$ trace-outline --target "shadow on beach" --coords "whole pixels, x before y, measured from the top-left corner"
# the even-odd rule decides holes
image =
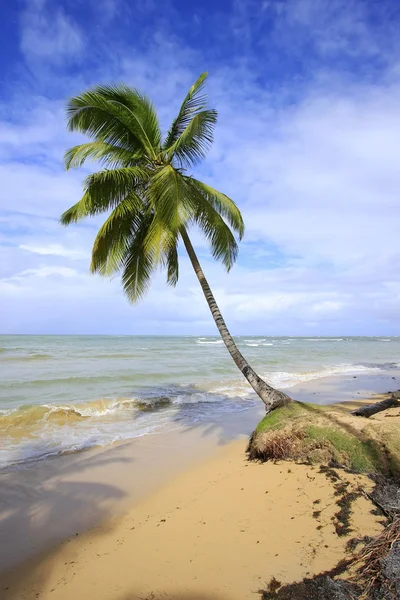
[[[223,445],[241,436],[250,434],[263,412],[261,404],[248,410],[223,414],[213,413],[194,423],[188,408],[179,409],[174,417],[180,428],[170,432],[144,436],[129,441],[50,458],[0,473],[0,594],[5,593],[5,600],[36,597],[52,570],[51,556],[76,536],[90,530],[94,534],[111,529],[118,515],[141,498],[167,482],[171,475],[183,470],[204,456],[210,455],[216,446]],[[187,600],[199,600],[208,596],[187,596]],[[185,595],[167,597],[184,600]],[[130,599],[139,598],[133,594]]]
[[[62,540],[73,532],[77,533],[102,521],[107,515],[112,503],[123,498],[124,492],[114,485],[97,481],[89,473],[95,473],[97,469],[133,460],[122,455],[123,445],[109,448],[99,453],[83,452],[52,458],[14,470],[0,472],[0,565],[2,570],[33,555]],[[83,480],[88,473],[88,481]]]

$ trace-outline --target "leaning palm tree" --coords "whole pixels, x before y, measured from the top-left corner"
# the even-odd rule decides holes
[[[130,301],[137,302],[148,289],[154,272],[160,266],[165,268],[168,284],[175,286],[179,276],[178,243],[183,242],[221,336],[235,363],[269,410],[290,401],[289,397],[271,387],[256,374],[238,349],[226,325],[203,272],[188,234],[192,226],[198,226],[209,242],[212,254],[229,271],[237,257],[238,247],[233,231],[241,238],[244,231],[242,216],[236,204],[227,196],[186,173],[204,157],[213,139],[213,132],[217,119],[217,111],[207,108],[204,87],[207,74],[203,73],[190,89],[164,140],[155,110],[151,102],[139,92],[124,85],[110,85],[98,86],[70,100],[67,107],[68,130],[86,134],[92,141],[70,148],[65,155],[65,168],[81,167],[86,159],[98,160],[103,168],[85,179],[83,198],[61,215],[61,223],[66,226],[85,217],[109,213],[95,239],[92,252],[91,271],[107,277],[120,272],[124,290]]]

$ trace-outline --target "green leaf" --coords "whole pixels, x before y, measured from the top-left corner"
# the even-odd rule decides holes
[[[81,200],[63,213],[60,220],[61,224],[66,225],[76,222],[85,217],[91,216],[95,216],[103,212],[113,209],[129,195],[133,192],[140,192],[140,189],[144,187],[148,178],[147,172],[141,168],[136,166],[117,169],[100,171],[90,175],[85,179],[84,184],[85,192]]]
[[[140,218],[135,232],[126,251],[124,264],[122,272],[122,280],[123,288],[128,298],[132,302],[137,302],[145,295],[149,288],[151,283],[151,277],[155,269],[156,265],[152,251],[147,248],[144,243],[152,219],[151,215],[142,214]]]
[[[119,146],[133,152],[141,151],[148,157],[155,158],[160,145],[161,136],[156,115],[151,103],[136,91],[124,86],[98,86],[93,89],[71,99],[67,106],[67,114],[68,126],[71,131],[79,131],[96,140]]]
[[[207,96],[203,92],[204,86],[208,73],[204,72],[200,76],[190,89],[183,102],[177,116],[174,120],[164,142],[163,149],[165,150],[174,144],[196,113],[206,108],[207,100]]]
[[[146,140],[149,145],[154,149],[158,148],[161,143],[161,131],[156,111],[152,102],[144,95],[137,90],[123,84],[117,85],[109,85],[97,86],[101,93],[108,101],[125,108],[136,122],[137,129]]]
[[[101,210],[107,210],[115,206],[127,196],[130,192],[139,190],[144,187],[149,178],[148,172],[143,168],[139,166],[133,166],[116,169],[105,170],[89,175],[84,182],[84,188],[91,198],[93,203]]]
[[[113,211],[101,227],[94,241],[92,252],[92,259],[90,268],[91,272],[97,272],[103,275],[110,275],[118,271],[123,267],[127,251],[133,235],[138,227],[140,226],[143,212],[143,204],[141,199],[135,194],[131,192]]]
[[[203,195],[197,192],[197,210],[190,221],[197,224],[204,235],[209,242],[212,255],[215,259],[220,260],[224,265],[228,272],[237,258],[238,246],[233,234],[229,227],[214,207],[205,199]]]
[[[82,198],[78,202],[68,209],[61,215],[60,219],[60,223],[66,227],[72,223],[77,223],[80,219],[97,214],[93,209],[91,203],[89,194],[85,193]]]
[[[217,121],[217,112],[211,108],[200,112],[194,116],[187,126],[175,142],[166,151],[169,160],[172,160],[180,166],[186,166],[190,167],[201,161],[206,155],[213,141],[213,133],[215,125]]]
[[[101,164],[105,165],[109,168],[115,168],[127,166],[132,162],[134,155],[130,152],[123,148],[100,141],[82,144],[75,146],[67,150],[64,156],[64,164],[66,169],[77,168],[82,166],[87,159],[98,160]]]
[[[178,281],[179,277],[179,261],[178,256],[177,245],[175,242],[175,245],[171,246],[167,252],[165,256],[164,263],[167,269],[167,282],[170,286],[175,287]]]
[[[189,215],[184,203],[187,199],[187,184],[181,174],[174,169],[171,165],[167,165],[158,169],[152,174],[146,194],[149,204],[154,212],[155,217],[147,239],[149,243],[154,243],[156,237],[160,238],[160,228],[169,233],[173,237],[175,238],[181,226],[185,223]]]
[[[213,207],[231,226],[238,235],[241,240],[244,233],[244,222],[240,211],[236,204],[229,197],[208,185],[192,177],[186,177],[189,185],[194,187]]]

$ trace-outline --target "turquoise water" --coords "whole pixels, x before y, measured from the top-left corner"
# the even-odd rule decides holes
[[[217,337],[89,336],[0,336],[0,466],[32,460],[68,451],[78,450],[92,445],[105,444],[207,420],[212,414],[245,410],[258,401],[230,358],[221,340]],[[241,336],[236,338],[238,345],[253,367],[274,386],[282,389],[289,388],[297,383],[348,373],[386,372],[398,367],[400,360],[400,338],[278,338]]]

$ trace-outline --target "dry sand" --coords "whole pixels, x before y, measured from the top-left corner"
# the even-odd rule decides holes
[[[74,600],[128,600],[172,598],[182,600],[243,600],[257,598],[256,592],[273,576],[286,583],[333,567],[343,556],[348,538],[375,534],[381,530],[380,518],[371,514],[372,504],[363,497],[356,499],[351,523],[353,531],[348,537],[337,537],[334,526],[334,516],[339,510],[332,482],[316,468],[288,463],[274,464],[247,463],[245,456],[246,441],[240,440],[219,449],[215,456],[177,476],[161,489],[141,501],[120,520],[71,538],[49,553],[38,556],[1,577],[0,596],[3,600]],[[340,474],[354,485],[370,490],[370,482],[364,476]]]

